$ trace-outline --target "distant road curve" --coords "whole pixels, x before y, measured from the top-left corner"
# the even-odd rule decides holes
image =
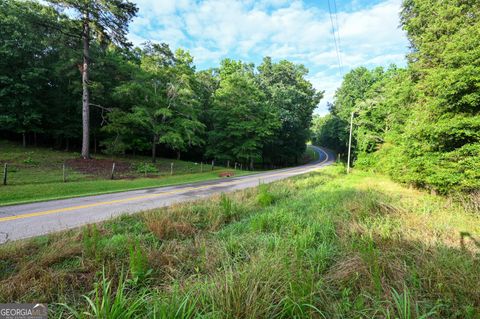
[[[252,175],[179,185],[122,192],[100,195],[74,198],[0,207],[0,244],[10,241],[37,236],[102,221],[124,214],[129,214],[160,207],[168,206],[175,203],[207,197],[216,193],[229,192],[256,186],[260,183],[268,183],[313,171],[333,163],[335,159],[335,154],[327,149],[312,146],[319,155],[319,159],[305,165],[289,168],[270,171]]]

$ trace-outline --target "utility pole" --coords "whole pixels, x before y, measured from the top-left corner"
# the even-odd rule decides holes
[[[351,153],[351,146],[352,136],[353,122],[354,112],[351,113],[350,126],[349,140],[348,151],[347,168],[347,175],[350,171],[350,167]]]

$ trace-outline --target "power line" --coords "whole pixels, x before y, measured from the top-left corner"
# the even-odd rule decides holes
[[[339,45],[337,41],[337,35],[335,29],[336,31],[334,20],[332,14],[332,10],[330,2],[330,0],[327,0],[328,4],[330,18],[332,29],[332,33],[334,41],[335,48],[338,62],[340,75],[344,74],[343,73],[343,68],[342,61],[340,57],[340,54]],[[338,23],[337,24],[337,29],[338,27]],[[336,3],[335,6],[336,8]],[[337,21],[338,22],[338,18]]]
[[[333,0],[334,8],[334,13],[336,25],[337,38],[338,44],[339,54],[341,63],[343,69],[343,61],[342,52],[341,48],[342,48],[340,37],[339,26],[338,20],[337,7],[336,0]]]

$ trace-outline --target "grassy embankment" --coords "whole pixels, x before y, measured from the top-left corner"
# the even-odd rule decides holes
[[[0,177],[3,177],[3,164],[8,162],[8,186],[0,185],[0,206],[5,205],[89,195],[102,194],[112,192],[171,185],[217,179],[220,171],[225,170],[225,167],[217,167],[212,171],[210,165],[201,165],[197,163],[169,159],[159,158],[156,164],[149,163],[150,158],[141,156],[131,157],[110,157],[103,155],[95,156],[96,161],[92,161],[83,168],[84,172],[71,166],[83,163],[76,162],[67,165],[66,173],[67,183],[63,182],[63,175],[62,164],[78,159],[79,153],[57,151],[41,148],[29,147],[25,149],[16,144],[0,140],[0,164],[2,169]],[[118,170],[115,180],[109,180],[112,162],[116,162]],[[236,175],[244,175],[251,174],[251,172],[237,170]],[[174,162],[174,174],[170,176],[170,164]]]
[[[447,199],[399,186],[385,177],[357,171],[346,177],[341,167],[330,167],[317,172],[249,190],[119,218],[95,226],[8,244],[0,247],[0,302],[36,302],[63,303],[71,307],[50,304],[50,310],[59,316],[87,317],[83,311],[105,318],[113,318],[115,313],[124,314],[114,318],[194,318],[480,318],[480,214],[466,204],[462,206]]]

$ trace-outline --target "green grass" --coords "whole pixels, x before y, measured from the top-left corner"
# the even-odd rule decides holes
[[[0,247],[0,302],[48,302],[52,317],[85,318],[87,313],[106,318],[391,318],[478,318],[480,314],[480,241],[480,215],[453,200],[402,187],[381,176],[358,171],[346,176],[342,167],[336,166],[303,176],[230,194],[118,218],[98,225],[7,244]]]
[[[8,163],[9,170],[7,186],[0,185],[0,206],[40,201],[100,194],[146,188],[172,185],[218,179],[218,173],[226,168],[217,167],[212,171],[210,165],[201,165],[197,163],[159,158],[156,164],[148,163],[149,157],[108,157],[103,154],[94,157],[101,160],[107,159],[128,164],[128,169],[122,173],[117,174],[115,180],[109,179],[109,169],[100,171],[93,174],[83,174],[68,166],[66,171],[68,182],[64,183],[63,178],[62,164],[69,160],[80,157],[78,153],[57,151],[43,148],[23,148],[11,142],[0,141],[0,164],[3,169],[3,163]],[[251,172],[236,170],[236,176],[251,174]],[[174,163],[174,174],[170,175],[170,163]],[[144,177],[146,169],[148,177]]]
[[[63,176],[62,165],[67,162],[67,180],[69,181],[89,181],[110,178],[111,166],[101,167],[98,171],[90,173],[82,173],[77,171],[68,164],[68,160],[78,159],[81,154],[73,152],[67,152],[38,147],[30,147],[24,148],[17,144],[10,142],[0,140],[0,164],[8,163],[9,167],[8,185],[15,185],[39,184],[63,182]],[[172,159],[158,158],[156,163],[152,165],[150,157],[142,156],[109,156],[101,154],[97,154],[92,157],[98,160],[106,160],[124,164],[126,165],[125,171],[116,173],[116,178],[121,178],[125,177],[132,178],[145,177],[145,168],[148,177],[161,177],[170,175],[170,164],[174,163],[174,174],[176,175],[197,173],[202,171],[200,163],[191,162]],[[210,165],[204,163],[203,168],[204,172],[212,168]]]
[[[125,179],[119,180],[108,180],[82,181],[67,183],[55,183],[20,185],[13,185],[4,187],[0,186],[0,206],[34,202],[48,200],[103,194],[124,191],[181,184],[219,179],[218,171],[210,172],[169,176],[157,178],[141,178],[130,180]],[[241,171],[237,171],[236,176],[241,176],[250,174],[253,172]]]

